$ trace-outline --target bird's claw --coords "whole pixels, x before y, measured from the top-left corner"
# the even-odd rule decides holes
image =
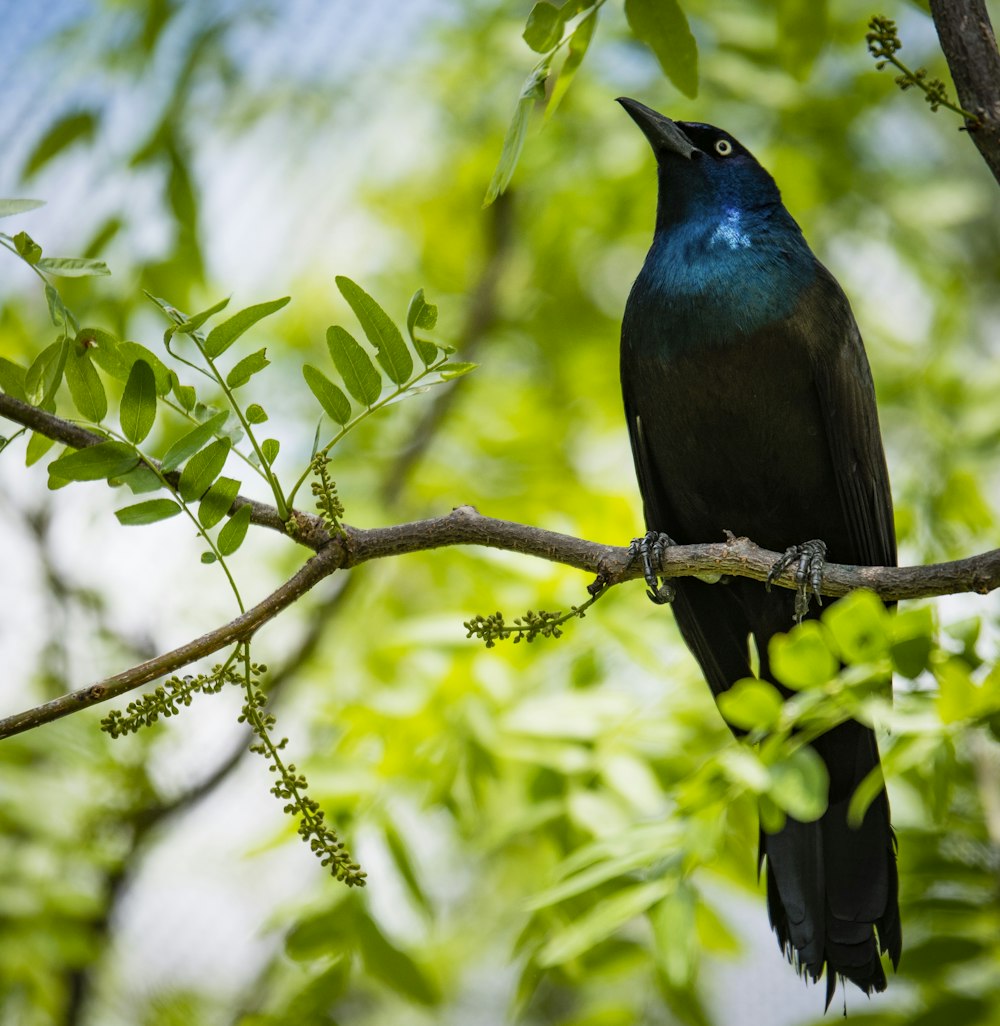
[[[796,589],[794,612],[796,622],[801,622],[808,611],[811,598],[815,597],[818,605],[822,606],[821,588],[827,548],[823,540],[815,539],[789,547],[770,569],[765,584],[768,591],[775,579],[793,564],[797,564],[795,573]]]
[[[642,559],[644,578],[648,586],[647,597],[657,605],[670,603],[675,597],[675,588],[667,581],[661,582],[653,566],[659,565],[667,548],[675,543],[668,535],[650,530],[644,537],[633,539],[629,546],[629,556],[630,564],[638,558]]]

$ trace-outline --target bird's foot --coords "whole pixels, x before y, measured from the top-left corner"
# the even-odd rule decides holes
[[[775,579],[793,564],[797,564],[795,573],[796,589],[794,612],[796,622],[800,622],[807,613],[811,598],[815,597],[818,605],[822,605],[821,588],[827,548],[822,540],[814,539],[788,548],[780,559],[776,561],[769,571],[765,584],[768,591]]]
[[[630,564],[641,557],[643,568],[644,578],[648,586],[647,595],[654,604],[666,604],[672,601],[675,596],[675,588],[667,581],[660,581],[654,569],[654,565],[658,565],[668,547],[676,544],[667,534],[650,531],[645,536],[631,540],[629,548]]]

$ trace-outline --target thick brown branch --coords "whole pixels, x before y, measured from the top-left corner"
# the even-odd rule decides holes
[[[980,124],[970,131],[971,137],[996,179],[1000,184],[1000,56],[985,0],[930,0],[931,11],[942,50],[946,57],[961,105],[980,119]]]
[[[609,546],[521,524],[485,517],[468,505],[436,518],[376,529],[347,528],[346,542],[331,540],[282,587],[245,614],[194,641],[105,680],[38,707],[0,721],[0,738],[15,734],[123,694],[248,637],[334,571],[378,559],[458,545],[476,545],[512,551],[568,565],[596,575],[606,587],[642,576],[640,568],[631,561],[627,547]],[[920,567],[866,567],[826,564],[821,592],[828,596],[841,596],[859,587],[869,588],[887,600],[909,599],[965,592],[986,593],[1000,586],[1000,553],[999,549],[962,560]],[[723,542],[669,547],[658,570],[664,578],[721,573],[764,581],[779,555],[740,537]],[[795,588],[794,570],[788,570],[775,579],[776,586]]]

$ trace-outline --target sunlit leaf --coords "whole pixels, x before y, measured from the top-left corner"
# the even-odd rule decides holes
[[[157,405],[156,383],[152,368],[144,360],[138,359],[133,364],[122,396],[119,415],[122,431],[129,440],[136,444],[141,443],[149,433],[155,420]]]
[[[229,387],[234,389],[240,387],[248,382],[252,376],[267,367],[270,363],[266,356],[266,349],[261,349],[241,359],[227,374],[226,382]]]
[[[690,98],[696,97],[698,87],[697,44],[690,30],[685,14],[676,0],[625,0],[625,11],[632,33],[652,49],[665,74],[680,91]]]
[[[109,440],[81,450],[68,453],[51,463],[48,468],[49,478],[65,481],[82,481],[99,480],[122,476],[138,464],[139,459],[132,447],[122,442]]]
[[[591,949],[672,891],[677,884],[669,877],[627,887],[615,894],[599,902],[583,914],[573,919],[566,925],[555,930],[538,955],[538,961],[543,966],[559,965],[580,955]]]
[[[13,397],[22,401],[27,401],[26,390],[26,381],[27,369],[4,357],[0,356],[0,390]]]
[[[102,382],[92,363],[88,349],[80,350],[74,345],[70,346],[65,367],[65,378],[75,406],[84,418],[96,423],[102,420],[107,412],[107,398]]]
[[[228,556],[239,548],[245,537],[251,520],[252,510],[248,504],[239,508],[222,528],[219,533],[217,541],[218,549],[223,556]]]
[[[26,160],[21,173],[24,178],[30,177],[61,152],[77,141],[92,141],[98,124],[98,116],[94,111],[82,110],[69,113],[57,119],[35,145]]]
[[[276,300],[254,305],[240,311],[212,329],[204,344],[206,355],[213,359],[221,355],[243,334],[259,321],[283,308],[290,301],[290,297],[283,297]]]
[[[275,461],[280,449],[280,445],[279,441],[273,438],[267,438],[261,444],[261,451],[265,461],[270,465]]]
[[[782,697],[774,686],[765,681],[748,678],[737,682],[727,691],[721,693],[717,698],[719,709],[729,723],[744,730],[766,729],[774,726],[780,718],[783,706]]]
[[[164,498],[159,498],[128,506],[116,511],[115,515],[123,526],[138,526],[152,524],[172,517],[182,512],[180,505],[175,500]]]
[[[108,276],[111,272],[103,261],[87,258],[63,258],[43,257],[37,261],[38,268],[50,274],[65,277],[81,277]]]
[[[523,33],[523,37],[528,46],[539,53],[545,53],[554,47],[561,39],[565,27],[559,9],[547,0],[538,0],[531,9]]]
[[[823,614],[822,620],[843,659],[850,663],[872,662],[886,654],[889,644],[889,614],[881,601],[873,592],[863,589],[854,592],[830,606]]]
[[[222,520],[229,511],[239,491],[240,481],[223,476],[217,479],[206,494],[201,499],[198,510],[198,520],[206,528],[210,528]]]
[[[390,379],[397,384],[404,384],[413,372],[412,358],[399,330],[387,313],[373,298],[351,279],[344,276],[337,276],[335,280],[338,288],[353,310],[370,342],[376,350],[377,360]]]
[[[25,392],[29,403],[36,406],[43,406],[54,397],[62,378],[69,351],[70,343],[66,337],[62,337],[42,350],[29,367],[25,376]]]
[[[771,639],[768,648],[771,669],[779,682],[796,690],[820,685],[827,682],[838,672],[839,662],[830,650],[822,625],[814,621],[808,620],[796,626],[786,635],[777,635]]]
[[[178,490],[184,501],[191,502],[200,498],[206,493],[223,469],[231,448],[230,442],[226,437],[213,442],[190,458],[182,471],[178,485]]]
[[[358,402],[370,407],[377,400],[381,391],[381,377],[368,355],[354,337],[341,326],[331,326],[326,331],[327,344],[331,357],[349,392]]]
[[[14,235],[12,240],[14,244],[16,251],[28,264],[35,265],[40,260],[43,252],[41,246],[36,242],[25,232],[21,231]]]
[[[308,386],[328,416],[337,423],[343,425],[347,423],[350,418],[351,407],[349,401],[342,391],[321,372],[316,368],[308,364],[303,367],[303,376]]]
[[[210,441],[216,433],[220,432],[228,416],[226,411],[217,413],[201,424],[190,430],[170,446],[163,458],[161,468],[164,473],[173,471]]]
[[[767,793],[776,804],[800,822],[809,822],[819,818],[826,809],[829,779],[826,767],[818,753],[812,747],[804,746],[769,767],[771,783]]]
[[[573,31],[568,44],[568,52],[558,71],[555,82],[551,90],[546,111],[546,118],[550,118],[560,104],[584,58],[589,47],[597,22],[598,12],[596,8],[583,18]]]
[[[546,82],[549,74],[551,55],[532,71],[522,86],[511,121],[507,129],[503,143],[499,160],[485,195],[484,206],[488,206],[494,202],[499,195],[505,191],[511,180],[523,147],[531,112],[537,101],[544,99]]]
[[[45,201],[41,200],[27,199],[0,199],[0,218],[3,218],[27,212],[45,205]]]

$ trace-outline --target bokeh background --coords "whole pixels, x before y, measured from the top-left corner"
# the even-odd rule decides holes
[[[294,477],[308,459],[318,412],[301,379],[301,364],[321,361],[327,324],[356,326],[332,279],[349,274],[400,320],[418,287],[441,309],[437,335],[481,365],[474,374],[373,417],[338,446],[332,468],[351,524],[370,527],[443,512],[456,505],[597,540],[624,543],[642,523],[616,381],[620,313],[651,236],[656,175],[646,142],[612,99],[629,94],[679,119],[713,122],[736,134],[773,173],[795,218],[850,295],[874,365],[904,563],[967,555],[996,545],[1000,424],[1000,242],[996,185],[954,117],[898,90],[865,52],[866,21],[878,12],[898,19],[907,61],[948,79],[930,19],[919,3],[684,0],[699,50],[699,96],[679,94],[609,0],[574,85],[552,117],[534,119],[509,192],[488,209],[481,205],[519,89],[536,58],[519,37],[531,4],[469,0],[249,1],[0,2],[0,195],[44,198],[48,205],[2,226],[27,231],[52,254],[99,256],[113,276],[63,283],[63,296],[84,321],[157,349],[165,324],[143,289],[192,311],[232,294],[234,309],[290,293],[294,302],[256,332],[274,363],[260,384],[282,452],[276,468]],[[734,744],[667,615],[647,604],[640,586],[615,589],[561,639],[484,650],[461,626],[472,614],[567,608],[586,597],[581,574],[487,550],[453,549],[372,564],[332,579],[256,639],[255,656],[270,663],[272,706],[315,795],[370,874],[363,894],[334,883],[296,839],[238,722],[239,694],[202,697],[181,719],[114,743],[98,730],[100,709],[0,743],[0,1024],[456,1024],[809,1023],[822,1016],[822,990],[805,987],[776,950],[756,880],[756,818],[751,795],[701,797],[692,781]],[[25,469],[23,439],[0,453],[0,711],[6,714],[99,679],[230,619],[233,597],[181,521],[123,530],[110,514],[122,501],[102,483],[48,492],[43,463]],[[1000,836],[996,740],[982,730],[941,736],[889,784],[901,842],[906,957],[885,998],[846,997],[854,1023],[1000,1022]],[[0,274],[0,355],[25,365],[54,337],[41,291],[28,268],[8,257]],[[967,653],[982,620],[978,653],[986,674],[995,655],[996,599],[963,597],[934,603],[945,644]],[[255,602],[295,569],[302,551],[255,531],[234,562],[245,594]],[[562,895],[555,884],[591,864],[593,884]]]

